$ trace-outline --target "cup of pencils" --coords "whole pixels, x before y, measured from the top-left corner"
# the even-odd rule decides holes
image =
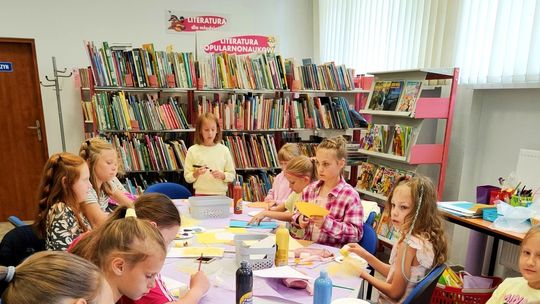
[[[519,206],[524,207],[528,207],[532,204],[533,200],[533,196],[532,189],[525,189],[525,185],[521,190],[517,186],[514,193],[511,197],[510,201],[510,205],[513,206],[517,207]]]

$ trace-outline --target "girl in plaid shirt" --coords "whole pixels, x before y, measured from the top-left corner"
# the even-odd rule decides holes
[[[342,176],[342,172],[346,162],[346,140],[340,136],[333,139],[324,139],[318,146],[316,152],[316,164],[319,181],[311,184],[303,191],[302,197],[303,201],[315,203],[329,210],[329,214],[323,217],[315,216],[308,218],[297,212],[293,215],[292,224],[305,229],[304,239],[327,245],[338,247],[351,242],[356,242],[361,239],[363,231],[363,212],[359,195],[353,187],[346,183]]]

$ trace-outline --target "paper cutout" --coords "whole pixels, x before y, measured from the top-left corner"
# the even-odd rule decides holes
[[[222,229],[209,231],[196,234],[197,240],[199,243],[203,244],[226,243],[231,243],[234,239],[234,234],[243,234],[248,232],[245,228],[228,228],[226,229]]]
[[[298,211],[302,214],[309,217],[314,216],[325,216],[329,214],[329,211],[326,209],[313,203],[305,202],[298,202],[295,204]]]
[[[269,202],[252,202],[247,204],[247,206],[250,208],[257,208],[268,209]]]
[[[302,273],[296,270],[289,266],[280,266],[282,267],[277,267],[252,271],[255,276],[266,278],[294,278],[299,279],[314,280],[313,278]]]
[[[224,248],[214,247],[188,247],[178,248],[174,247],[169,249],[167,256],[169,258],[196,258],[201,256],[201,252],[204,257],[223,257],[224,253]]]
[[[183,297],[189,290],[189,288],[187,284],[181,282],[165,276],[161,276],[161,278],[167,288],[168,291],[174,296],[178,298]]]
[[[235,227],[244,228],[250,228],[269,229],[273,229],[277,228],[277,223],[275,222],[266,221],[262,221],[257,225],[248,225],[248,221],[234,220],[230,220],[230,222],[229,226],[233,228]]]
[[[234,234],[243,234],[247,233],[247,230],[244,228],[227,228],[227,231]]]

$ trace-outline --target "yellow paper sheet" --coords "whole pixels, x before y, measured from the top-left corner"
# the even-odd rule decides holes
[[[298,211],[302,214],[309,217],[314,216],[325,216],[329,214],[328,210],[315,204],[306,202],[298,202],[295,204]]]
[[[269,202],[253,202],[246,205],[250,208],[257,208],[268,209]]]
[[[247,232],[246,228],[235,227],[229,228],[227,228],[227,231],[234,234],[243,234],[247,233]]]
[[[224,252],[224,248],[214,247],[186,247],[182,248],[171,248],[168,253],[167,257],[193,258],[200,257],[202,253],[202,255],[208,257],[223,257]]]
[[[189,227],[196,226],[198,225],[198,221],[190,217],[185,215],[181,215],[181,227]]]

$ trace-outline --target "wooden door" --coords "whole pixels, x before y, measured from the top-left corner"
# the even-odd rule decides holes
[[[39,82],[39,78],[34,41],[34,39],[0,38],[0,180],[0,221],[5,221],[9,215],[15,215],[24,220],[33,220],[37,209],[37,193],[42,169],[48,158],[48,153]]]

